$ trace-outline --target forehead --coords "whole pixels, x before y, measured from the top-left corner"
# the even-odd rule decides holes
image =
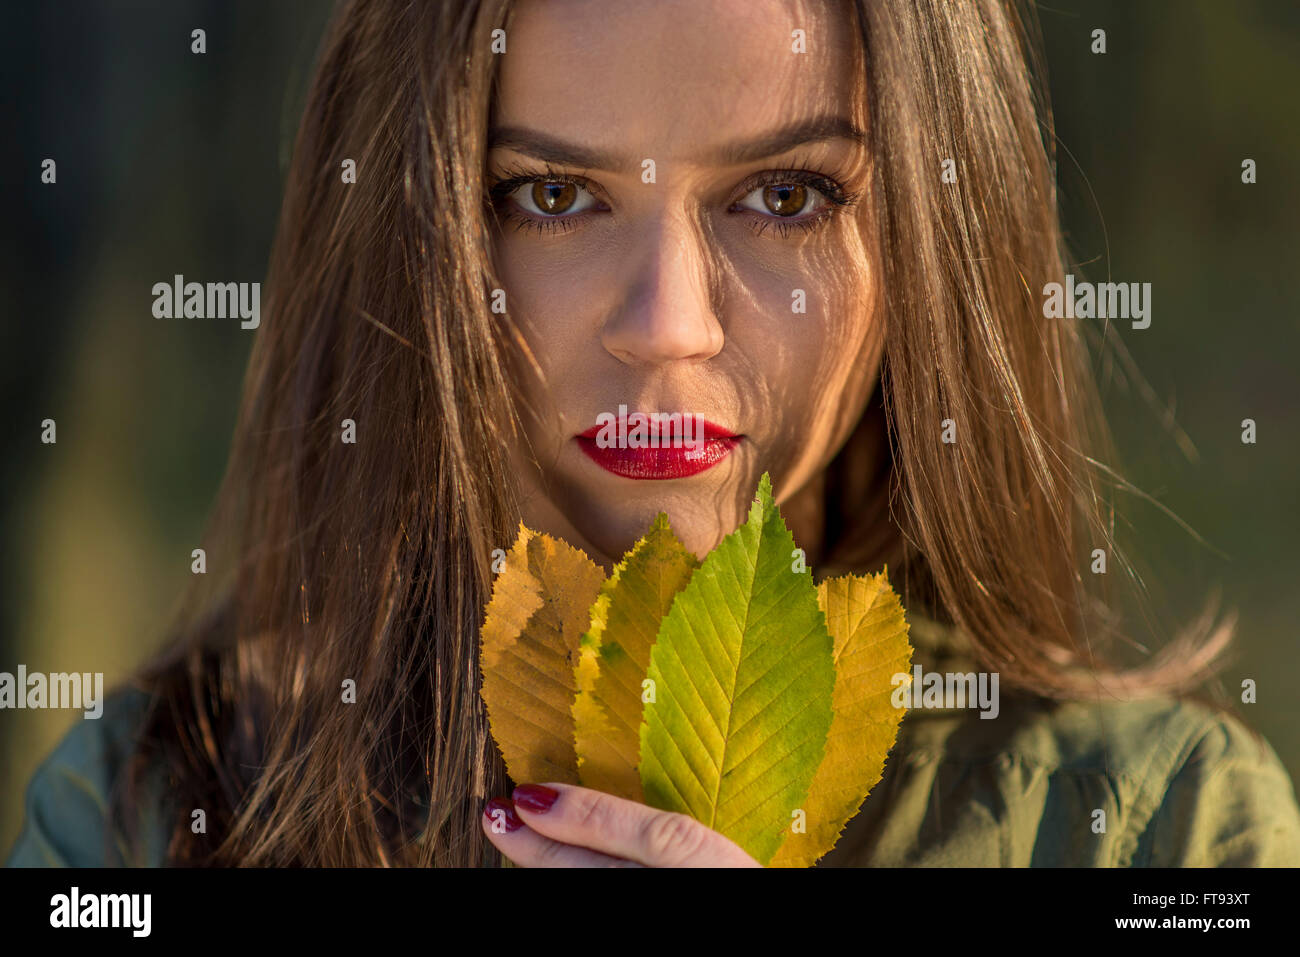
[[[845,4],[823,0],[520,0],[510,21],[506,53],[501,60],[495,109],[497,125],[524,125],[591,145],[637,156],[689,160],[717,144],[759,134],[797,120],[832,113],[862,122],[861,70],[858,38]],[[804,52],[795,52],[796,30],[802,31]]]

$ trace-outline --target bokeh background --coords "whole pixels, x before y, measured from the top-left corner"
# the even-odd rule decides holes
[[[152,284],[179,273],[202,282],[263,280],[291,138],[330,4],[322,0],[172,0],[168,3],[43,1],[6,4],[1,48],[4,216],[0,231],[0,380],[4,450],[0,474],[0,671],[101,671],[112,686],[156,649],[188,575],[191,555],[224,466],[252,335],[233,320],[165,322],[152,317]],[[1080,276],[1153,283],[1153,323],[1146,331],[1117,328],[1142,377],[1117,362],[1097,363],[1126,478],[1197,531],[1200,542],[1153,504],[1126,496],[1126,541],[1139,551],[1152,606],[1166,629],[1192,617],[1215,588],[1240,615],[1240,639],[1221,686],[1234,693],[1245,676],[1258,680],[1259,701],[1237,711],[1271,740],[1295,780],[1300,778],[1300,587],[1298,466],[1300,319],[1300,106],[1300,5],[1291,0],[1054,0],[1038,6],[1059,140],[1062,213]],[[17,835],[26,780],[80,711],[0,711],[0,859]],[[1258,444],[1241,444],[1240,420],[1258,421]],[[40,443],[40,421],[57,420],[57,445]],[[58,161],[56,186],[39,182],[44,158]],[[190,53],[190,31],[207,30],[207,54]],[[1241,184],[1244,158],[1257,160],[1258,183]],[[1106,29],[1107,53],[1090,53],[1092,30]]]

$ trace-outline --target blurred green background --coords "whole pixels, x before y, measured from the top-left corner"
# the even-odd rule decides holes
[[[0,671],[101,671],[112,686],[159,646],[223,469],[251,336],[233,320],[166,322],[153,318],[151,286],[178,273],[200,281],[262,281],[275,223],[287,150],[329,4],[303,1],[45,2],[9,6],[0,39],[6,216],[0,230],[5,451],[0,475]],[[1197,530],[1207,548],[1151,505],[1130,498],[1128,543],[1139,550],[1156,613],[1167,627],[1192,617],[1215,586],[1241,617],[1239,648],[1222,681],[1230,693],[1248,676],[1259,681],[1259,703],[1238,710],[1273,743],[1295,779],[1300,777],[1300,690],[1297,473],[1300,394],[1292,365],[1300,351],[1297,227],[1300,214],[1300,7],[1294,0],[1054,2],[1039,8],[1059,137],[1062,212],[1080,276],[1153,283],[1153,322],[1148,330],[1118,329],[1150,388],[1146,393],[1121,368],[1099,366],[1126,476]],[[0,855],[6,854],[21,821],[23,788],[35,767],[80,712],[0,711]],[[1241,444],[1239,422],[1248,416],[1258,422],[1258,445]],[[40,421],[57,420],[57,445],[39,442]],[[57,185],[40,184],[41,161],[58,161]],[[1244,158],[1257,160],[1258,184],[1240,183]],[[207,31],[207,54],[189,52],[194,28]],[[1091,32],[1106,29],[1107,53],[1091,53]]]

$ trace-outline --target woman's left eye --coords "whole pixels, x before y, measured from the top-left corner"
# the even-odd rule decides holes
[[[823,209],[828,203],[827,197],[811,185],[794,182],[765,184],[749,193],[737,203],[739,207],[785,219],[791,219]]]

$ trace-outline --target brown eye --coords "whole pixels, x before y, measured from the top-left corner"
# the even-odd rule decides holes
[[[794,216],[803,211],[807,198],[807,187],[797,184],[776,184],[765,187],[763,193],[763,201],[769,211],[779,216]]]
[[[574,183],[553,181],[539,181],[532,184],[532,199],[539,211],[548,214],[560,214],[567,211],[572,207],[578,196],[578,190]]]
[[[750,211],[769,224],[794,225],[810,224],[821,220],[830,205],[846,203],[842,189],[830,178],[805,172],[771,171],[763,175],[765,181],[757,184],[731,209]]]
[[[512,184],[507,190],[494,189],[501,197],[510,199],[519,210],[540,220],[576,219],[580,214],[601,207],[596,199],[582,183],[573,180],[538,177],[516,186]]]

